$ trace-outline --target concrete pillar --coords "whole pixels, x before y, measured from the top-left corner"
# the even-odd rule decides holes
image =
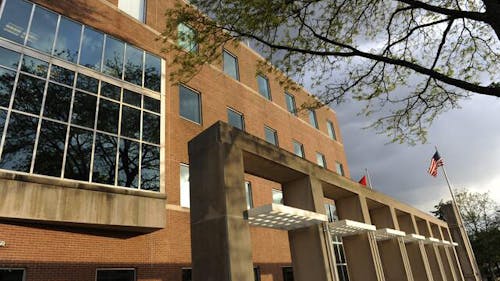
[[[406,249],[410,263],[411,269],[412,274],[415,281],[434,281],[425,249],[423,242],[411,242],[405,244]],[[407,213],[402,213],[397,216],[400,230],[404,231],[408,234],[419,234],[416,222],[413,216]]]
[[[459,220],[458,213],[451,203],[446,205],[442,206],[441,210],[443,214],[444,219],[448,224],[451,236],[453,239],[453,241],[459,244],[455,249],[457,256],[465,281],[480,281],[481,279],[480,273],[472,248],[467,234],[463,226],[460,226],[458,222]]]
[[[463,281],[465,281],[463,274],[454,246],[450,246],[446,248],[447,253],[453,272],[455,272],[456,280]],[[447,240],[451,242],[453,240],[451,236],[449,228],[442,228],[443,237]]]
[[[312,280],[325,281],[331,281],[335,280],[332,269],[330,268],[329,255],[327,248],[327,240],[322,229],[322,225],[316,225],[305,228],[294,230],[288,232],[293,269],[294,276],[294,280],[299,281],[308,281]],[[316,179],[310,176],[282,184],[284,204],[289,206],[311,211],[324,214],[324,201],[321,183]]]
[[[385,277],[386,281],[414,281],[412,274],[406,250],[403,241],[395,238],[383,241],[379,241],[378,244],[379,251]],[[397,219],[394,210],[388,206],[383,206],[370,210],[371,222],[379,229],[386,228],[399,229]]]
[[[431,270],[433,277],[433,281],[448,281],[446,277],[440,255],[436,245],[432,243],[425,244],[425,249]],[[433,237],[429,222],[421,219],[417,221],[417,226],[419,230],[419,234],[423,235],[427,237]]]
[[[363,233],[358,235],[343,237],[343,243],[349,271],[349,276],[351,281],[385,281],[385,279],[377,243],[372,233]],[[348,219],[365,223],[371,223],[366,198],[356,195],[348,197],[337,199],[336,202],[337,211],[340,219]]]
[[[193,281],[254,281],[249,227],[248,223],[244,220],[243,213],[246,209],[244,185],[244,175],[242,151],[228,144],[215,142],[207,145],[203,140],[189,143],[190,172],[191,228]]]

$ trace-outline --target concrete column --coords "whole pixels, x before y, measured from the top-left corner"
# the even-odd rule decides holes
[[[413,278],[406,250],[403,242],[399,239],[392,239],[378,242],[378,246],[381,260],[384,271],[385,279],[388,281],[413,281]],[[399,229],[398,223],[395,214],[394,209],[392,209],[388,206],[384,206],[369,210],[372,222],[379,229],[386,228]]]
[[[456,280],[463,281],[465,281],[463,273],[455,250],[455,246],[451,246],[446,248],[448,258],[452,267],[452,270],[455,272]],[[442,228],[443,237],[449,241],[452,242],[453,240],[451,236],[449,228]]]
[[[445,245],[440,245],[438,247],[442,262],[443,262],[444,270],[448,280],[454,280],[458,281],[459,280],[457,275],[453,266],[453,264],[448,251],[449,246]],[[438,236],[440,240],[448,240],[449,242],[449,238],[444,235],[442,228],[434,224],[432,228],[433,233],[437,239]]]
[[[405,245],[410,263],[411,269],[412,274],[415,281],[434,281],[425,249],[423,242],[411,242],[405,244]],[[400,229],[408,234],[419,234],[417,225],[415,220],[413,216],[407,213],[402,213],[397,216]]]
[[[350,281],[385,281],[384,274],[378,248],[377,243],[372,233],[364,233],[359,235],[343,237],[343,241],[349,272]],[[337,211],[340,219],[348,219],[365,223],[371,223],[366,198],[354,195],[349,197],[337,199],[336,202]]]
[[[425,245],[425,249],[431,270],[433,277],[433,281],[447,281],[440,255],[436,245],[430,243]],[[417,226],[419,230],[419,234],[423,235],[427,237],[433,237],[429,222],[425,220],[417,220]]]
[[[446,204],[441,209],[445,220],[448,224],[450,232],[454,242],[459,244],[455,249],[457,256],[465,281],[480,281],[481,279],[480,273],[468,236],[463,226],[459,226],[459,222],[458,213],[452,205],[453,204]]]
[[[249,225],[244,219],[243,214],[246,208],[244,185],[244,173],[242,151],[229,144],[216,142],[207,144],[202,141],[198,141],[189,144],[190,170],[191,228],[193,281],[254,281]]]
[[[311,227],[288,231],[294,276],[294,280],[299,281],[307,281],[311,280],[324,281],[331,281],[335,280],[330,265],[325,235],[322,229],[322,225],[316,225]],[[290,182],[282,184],[283,196],[285,205],[315,212],[324,214],[324,198],[321,183],[316,179],[309,176]]]

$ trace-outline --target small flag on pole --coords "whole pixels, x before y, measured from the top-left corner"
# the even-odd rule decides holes
[[[428,171],[428,173],[434,177],[438,176],[437,175],[438,167],[443,166],[444,162],[444,160],[439,154],[437,150],[431,159],[431,162]]]
[[[366,186],[367,186],[367,180],[366,175],[362,177],[359,181],[360,184]]]

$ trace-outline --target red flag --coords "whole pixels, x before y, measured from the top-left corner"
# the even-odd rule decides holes
[[[363,176],[359,181],[359,183],[365,186],[367,186],[367,180],[366,176]]]

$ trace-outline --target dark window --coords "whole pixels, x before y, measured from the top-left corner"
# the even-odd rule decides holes
[[[233,126],[241,130],[244,130],[244,119],[242,114],[235,111],[229,108],[227,110],[228,119],[228,123]]]
[[[136,280],[135,271],[134,269],[98,269],[96,275],[96,281],[134,281]]]
[[[311,125],[312,126],[316,128],[317,129],[319,128],[316,116],[316,112],[314,110],[310,109],[309,110],[309,122]]]
[[[130,140],[120,139],[119,156],[118,184],[118,185],[128,187],[134,188],[138,188],[138,182],[139,160],[139,143]]]
[[[90,172],[90,163],[92,150],[93,134],[91,131],[85,130],[79,128],[71,127],[70,131],[69,140],[67,151],[65,169],[65,178],[73,179],[77,180],[88,181]]]
[[[116,39],[108,35],[107,34],[105,41],[105,46],[103,63],[102,72],[111,76],[121,79],[123,70],[124,50],[125,45],[123,42]]]
[[[155,115],[147,112],[143,112],[143,141],[144,141],[156,144],[160,144],[160,117],[159,115]]]
[[[38,79],[33,77],[21,74],[19,77],[17,87],[15,92],[14,103],[13,108],[22,111],[38,115],[40,112],[43,95],[45,84],[45,80]]]
[[[95,96],[78,91],[75,92],[74,100],[72,116],[72,123],[89,128],[94,128],[95,115],[97,98]]]
[[[266,99],[271,100],[271,95],[270,91],[269,82],[267,78],[261,75],[257,75],[257,77],[259,93],[266,98]]]
[[[259,267],[255,267],[253,268],[254,276],[254,280],[257,281],[261,281],[260,274],[260,269]]]
[[[93,93],[97,94],[99,83],[98,85],[99,81],[97,79],[82,74],[78,74],[76,86],[77,88]]]
[[[179,94],[180,116],[197,123],[201,125],[201,117],[200,94],[188,88],[181,85],[179,89]]]
[[[6,1],[1,20],[0,21],[0,36],[13,41],[20,44],[23,44],[26,36],[28,24],[30,18],[33,5],[25,1],[17,0],[10,0]]]
[[[36,132],[38,124],[38,118],[31,117],[26,115],[12,112],[10,116],[8,127],[2,154],[2,158],[0,162],[0,168],[5,169],[26,172],[30,172],[31,163],[36,135]]]
[[[42,121],[40,134],[38,142],[34,170],[35,173],[51,176],[60,177],[64,152],[65,142],[67,129],[67,125],[45,120]]]
[[[53,54],[58,57],[65,60],[75,63],[77,62],[80,44],[82,25],[72,21],[66,18],[61,16],[59,26],[56,42]]]
[[[121,88],[117,86],[105,82],[101,82],[101,90],[100,94],[105,97],[107,97],[115,100],[120,101],[121,92]]]
[[[143,56],[144,52],[141,50],[130,45],[126,45],[126,52],[125,71],[124,80],[140,86],[142,86],[143,66]]]
[[[57,25],[58,15],[43,8],[36,6],[30,27],[29,35],[28,36],[27,45],[34,48],[47,53],[51,54]]]
[[[20,57],[20,53],[18,53],[14,51],[0,47],[0,65],[2,65],[13,69],[17,69]]]
[[[127,106],[122,106],[122,110],[121,131],[121,135],[124,136],[137,139],[140,139],[140,125],[141,111]]]
[[[33,74],[42,78],[46,78],[47,77],[48,69],[48,63],[44,61],[25,55],[23,57],[21,68],[22,71]]]
[[[146,144],[142,144],[142,150],[141,173],[141,189],[148,190],[159,191],[160,187],[159,185],[160,179],[160,151],[159,147],[148,145]]]
[[[183,268],[182,271],[182,281],[192,281],[192,269],[190,268]]]
[[[282,268],[283,276],[283,280],[286,281],[292,281],[294,280],[293,273],[293,268],[291,267],[284,267]]]
[[[110,136],[105,134],[97,133],[95,142],[92,181],[99,183],[114,185],[115,179],[115,172],[117,151],[118,137]]]
[[[82,40],[83,40],[81,48],[81,52],[80,57],[79,64],[96,70],[100,70],[104,37],[102,33],[85,26]]]
[[[331,121],[327,120],[327,128],[329,136],[332,140],[336,140],[336,135],[333,123]]]
[[[287,93],[285,93],[285,97],[286,101],[287,110],[291,113],[295,115],[297,114],[295,100],[294,96]]]
[[[147,96],[143,96],[144,100],[143,103],[144,101],[143,107],[144,105],[144,109],[152,111],[158,113],[160,113],[160,101],[156,99],[151,98]]]
[[[73,86],[75,74],[74,72],[65,68],[56,65],[52,65],[51,69],[50,78],[52,80],[69,86]]]
[[[145,60],[144,79],[144,87],[159,92],[161,84],[161,60],[160,58],[146,52]]]
[[[24,269],[8,269],[2,268],[4,269],[0,269],[0,280],[5,281],[24,281]]]
[[[239,80],[238,60],[235,56],[224,50],[223,53],[223,68],[224,72],[233,78],[237,80]]]
[[[265,132],[265,140],[270,143],[274,145],[278,146],[278,138],[276,130],[273,129],[269,127],[265,126],[264,128]]]
[[[13,91],[14,81],[16,73],[13,71],[0,68],[0,106],[9,107],[12,91]]]
[[[141,107],[141,101],[142,95],[128,90],[123,89],[123,102],[134,106]]]
[[[105,99],[100,99],[99,104],[99,110],[97,124],[97,129],[103,131],[118,134],[118,126],[120,106],[119,104]]]
[[[294,154],[300,157],[304,158],[305,154],[304,153],[304,148],[302,144],[296,141],[293,141]]]

